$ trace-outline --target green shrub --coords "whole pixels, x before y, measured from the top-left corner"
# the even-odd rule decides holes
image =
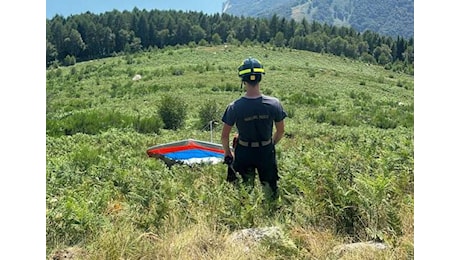
[[[297,92],[293,94],[288,98],[290,102],[295,103],[293,104],[303,105],[316,106],[325,105],[327,101],[323,98],[312,92],[308,91],[303,91],[305,92]]]
[[[397,127],[397,123],[384,112],[379,112],[375,114],[375,115],[372,119],[372,124],[377,127],[383,129],[393,129]]]
[[[46,124],[47,129],[46,130],[48,135],[54,136],[69,135],[73,135],[77,133],[82,133],[94,135],[106,131],[111,128],[123,129],[128,128],[134,128],[134,130],[140,133],[159,133],[159,131],[163,126],[162,120],[156,116],[145,118],[136,118],[133,116],[125,115],[117,111],[98,110],[100,111],[93,110],[95,111],[90,111],[71,114],[63,118],[48,118]]]
[[[184,69],[180,68],[173,68],[172,71],[172,75],[176,76],[180,76],[184,74]]]
[[[177,96],[166,95],[161,98],[158,110],[159,115],[163,121],[165,129],[177,130],[185,125],[185,121],[187,114],[187,105],[183,99]]]
[[[211,88],[212,91],[215,92],[225,91],[230,92],[237,92],[241,90],[241,85],[237,84],[229,83],[228,82],[223,85],[216,85]]]
[[[213,100],[209,102],[206,102],[199,107],[199,124],[198,129],[203,129],[210,130],[210,122],[213,121],[220,121],[223,111],[221,111],[222,106],[219,104],[214,100]]]
[[[140,118],[135,124],[135,130],[140,133],[153,133],[151,132],[158,134],[160,133],[160,129],[164,126],[162,120],[156,116],[150,116],[152,117],[144,118]]]
[[[119,112],[111,111],[88,111],[90,112],[77,113],[68,118],[64,123],[64,131],[66,135],[72,135],[76,133],[97,134],[110,128],[124,128],[128,126],[130,120]]]
[[[64,62],[64,66],[68,66],[75,65],[76,63],[76,58],[73,56],[67,55],[64,59],[63,64]]]
[[[208,44],[208,43],[205,39],[201,39],[198,44],[200,46],[207,46]]]

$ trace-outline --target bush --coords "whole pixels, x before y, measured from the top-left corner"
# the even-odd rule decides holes
[[[140,133],[154,133],[158,134],[160,133],[160,129],[164,126],[162,121],[161,120],[161,119],[156,116],[150,116],[152,117],[138,119],[138,120],[135,125],[135,130]]]
[[[180,76],[184,74],[184,69],[180,68],[173,68],[172,71],[172,75],[175,76]]]
[[[73,135],[77,133],[82,133],[92,135],[98,134],[112,128],[121,129],[131,128],[140,133],[154,133],[159,134],[159,130],[163,127],[163,122],[156,116],[152,116],[148,118],[136,118],[136,117],[123,114],[117,111],[99,110],[95,110],[93,111],[89,111],[76,113],[72,113],[63,118],[47,118],[46,123],[46,134],[52,136]]]
[[[159,105],[158,112],[164,124],[164,128],[167,129],[176,130],[184,126],[187,113],[187,105],[183,99],[179,97],[174,97],[171,95],[167,95],[162,97]]]
[[[376,127],[383,129],[393,129],[397,127],[397,122],[395,121],[391,118],[387,116],[387,113],[383,112],[377,112],[372,119],[372,125],[374,125]]]
[[[201,39],[198,44],[200,46],[207,46],[208,44],[208,43],[205,39]]]
[[[64,59],[63,64],[64,62],[64,66],[69,66],[74,65],[76,64],[76,60],[75,56],[73,56],[67,55]]]
[[[223,111],[221,111],[221,106],[215,101],[209,101],[211,102],[207,102],[200,106],[199,111],[199,124],[198,129],[203,129],[210,130],[210,122],[213,121],[220,121],[220,119],[223,113]]]

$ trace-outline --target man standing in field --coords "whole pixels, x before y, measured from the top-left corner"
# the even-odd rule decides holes
[[[245,89],[245,95],[232,102],[227,106],[222,118],[223,126],[221,137],[221,141],[225,151],[225,161],[229,163],[233,162],[233,167],[242,177],[243,183],[248,184],[253,187],[256,173],[256,169],[265,193],[272,198],[277,198],[277,193],[278,169],[276,159],[275,146],[282,138],[284,134],[284,119],[287,115],[278,99],[274,97],[263,95],[260,90],[260,82],[265,71],[262,65],[257,59],[251,58],[246,58],[238,68],[238,74],[241,79]],[[236,124],[238,135],[234,149],[234,157],[231,152],[229,142],[229,137],[232,127]],[[273,135],[273,123],[275,126],[275,132]]]

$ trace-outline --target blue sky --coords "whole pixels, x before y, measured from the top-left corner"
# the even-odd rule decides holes
[[[220,13],[222,9],[223,0],[46,0],[46,18],[51,19],[57,14],[67,17],[72,14],[80,14],[88,11],[97,14],[116,9],[120,11],[126,10],[131,11],[135,6],[141,10],[144,9],[149,10],[153,9],[166,10],[172,9],[172,10],[195,11],[202,11],[209,14]]]

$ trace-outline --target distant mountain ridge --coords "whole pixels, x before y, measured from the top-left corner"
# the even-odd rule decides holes
[[[414,0],[228,0],[223,3],[222,12],[237,16],[269,18],[275,14],[279,16],[300,21],[304,18],[310,22],[315,21],[332,25],[351,27],[360,33],[369,30],[386,36],[410,38],[414,36]]]

